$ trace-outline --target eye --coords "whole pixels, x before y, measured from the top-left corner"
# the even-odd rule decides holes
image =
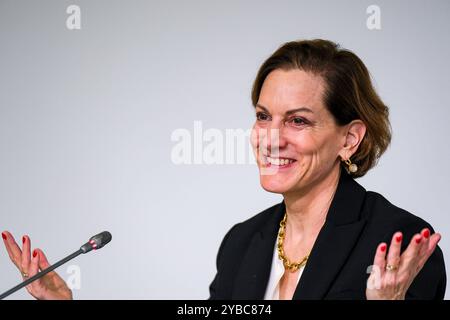
[[[257,121],[266,121],[270,119],[269,115],[265,114],[267,113],[262,112],[258,112],[257,111],[256,116]]]
[[[309,123],[308,122],[306,119],[305,119],[301,117],[294,117],[287,121],[291,123],[295,126],[301,126]]]

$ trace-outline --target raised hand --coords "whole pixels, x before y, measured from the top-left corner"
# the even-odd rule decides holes
[[[34,275],[50,266],[50,265],[43,251],[39,249],[33,250],[33,254],[31,256],[31,239],[27,236],[23,236],[22,241],[22,250],[19,246],[12,235],[8,231],[4,231],[2,234],[3,241],[9,256],[11,260],[21,273],[23,280]],[[53,300],[57,299],[60,300],[64,299],[65,300],[72,299],[72,293],[63,279],[53,270],[41,278],[35,281],[26,287],[30,294],[37,299]]]
[[[430,236],[430,230],[426,228],[419,233],[413,236],[406,250],[401,255],[401,247],[403,235],[401,232],[396,232],[393,236],[388,251],[386,243],[380,243],[377,248],[374,259],[373,270],[368,280],[368,285],[366,291],[366,298],[369,300],[404,300],[407,292],[414,279],[423,267],[428,259],[432,254],[441,238],[441,234],[437,233]]]

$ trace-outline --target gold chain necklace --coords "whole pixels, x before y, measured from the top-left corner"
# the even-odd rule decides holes
[[[286,211],[284,217],[280,223],[280,226],[278,234],[277,247],[278,255],[279,259],[283,262],[284,267],[291,272],[296,272],[299,268],[304,266],[309,258],[309,254],[304,257],[303,258],[300,262],[291,262],[286,256],[284,252],[283,246],[285,235],[286,222],[287,218],[287,214]]]
[[[285,237],[285,233],[287,216],[287,211],[284,216],[280,223],[280,226],[278,234],[277,247],[278,255],[279,259],[283,262],[284,267],[291,272],[296,272],[300,268],[306,265],[307,261],[309,257],[309,254],[302,258],[301,262],[291,262],[286,256],[284,252],[283,245]],[[337,187],[336,187],[333,192],[328,204],[325,208],[324,213],[329,207],[331,202],[334,197]]]

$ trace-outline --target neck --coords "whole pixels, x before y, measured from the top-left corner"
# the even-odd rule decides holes
[[[308,190],[297,190],[294,192],[283,194],[287,216],[286,229],[293,239],[299,239],[313,235],[317,235],[325,221],[327,213],[338,184],[340,175],[340,165],[332,170],[330,174],[326,177],[308,187]]]

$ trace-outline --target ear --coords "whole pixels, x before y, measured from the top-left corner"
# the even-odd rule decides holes
[[[344,125],[345,144],[339,152],[339,155],[343,161],[344,160],[350,159],[351,156],[357,151],[359,146],[365,135],[366,131],[366,125],[360,120],[354,120],[345,126]]]

